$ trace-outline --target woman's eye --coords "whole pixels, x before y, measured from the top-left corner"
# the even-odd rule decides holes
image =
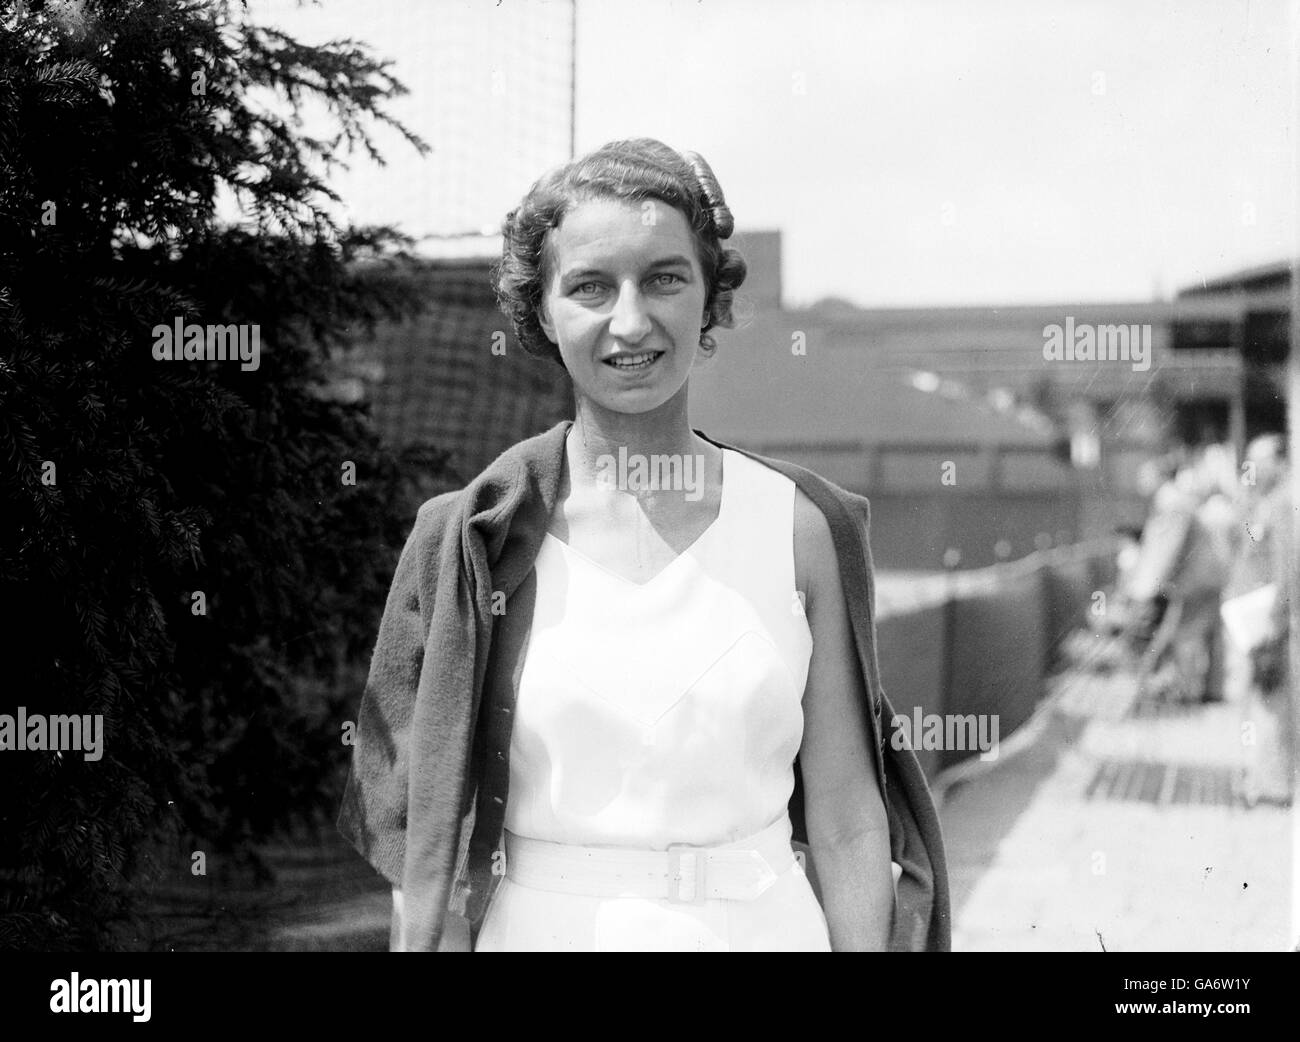
[[[683,281],[680,276],[672,273],[662,273],[654,277],[654,281],[661,287],[669,287],[674,286]]]
[[[573,295],[578,296],[591,296],[600,291],[600,284],[593,282],[587,282],[574,287],[572,291]]]

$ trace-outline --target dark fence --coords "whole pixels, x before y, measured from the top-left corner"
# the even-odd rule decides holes
[[[1029,718],[1044,693],[1046,676],[1058,666],[1061,644],[1072,631],[1085,626],[1094,591],[1108,589],[1114,578],[1114,548],[1107,540],[1036,552],[1013,562],[985,568],[886,582],[878,600],[878,650],[883,686],[898,717],[908,719],[906,726],[885,721],[889,740],[899,726],[910,728],[908,734],[928,777],[980,753],[978,748],[926,747],[914,726],[935,717],[997,717],[998,741],[1004,741]]]
[[[424,445],[446,453],[452,488],[465,485],[505,449],[574,415],[569,377],[559,365],[528,356],[515,339],[509,324],[496,305],[489,272],[491,259],[471,258],[423,263],[420,274],[430,307],[419,318],[378,323],[372,336],[359,335],[351,350],[337,363],[339,376],[357,378],[371,404],[372,418],[385,443],[396,450]],[[446,489],[438,487],[425,490],[428,496]]]

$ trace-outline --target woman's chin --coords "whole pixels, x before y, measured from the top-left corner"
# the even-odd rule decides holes
[[[605,394],[589,399],[606,411],[631,415],[639,415],[652,412],[664,405],[670,396],[646,390],[613,395]]]
[[[577,388],[579,396],[607,411],[632,415],[652,412],[667,404],[681,392],[686,380],[667,385],[659,381],[641,386],[612,388],[607,385],[589,389]]]

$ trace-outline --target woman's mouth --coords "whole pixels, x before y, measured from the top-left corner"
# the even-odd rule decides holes
[[[606,365],[624,372],[634,372],[646,369],[653,365],[662,355],[663,351],[649,351],[630,354],[612,356],[603,360]]]

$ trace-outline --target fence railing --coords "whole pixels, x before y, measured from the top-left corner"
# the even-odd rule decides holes
[[[1044,693],[1046,677],[1056,664],[1059,649],[1068,634],[1085,625],[1096,592],[1108,589],[1114,578],[1115,546],[1107,539],[1035,552],[1017,560],[979,569],[900,577],[882,576],[877,593],[877,645],[883,685],[897,718],[885,721],[887,739],[904,729],[928,777],[982,752],[969,738],[993,733],[1003,742],[1029,718]]]

